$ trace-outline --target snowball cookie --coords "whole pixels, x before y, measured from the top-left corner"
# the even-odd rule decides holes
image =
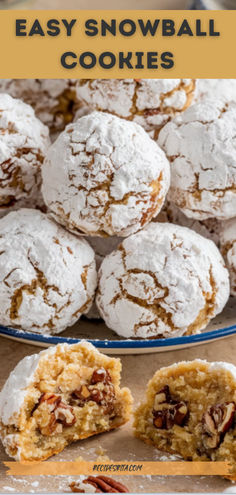
[[[227,267],[229,269],[231,284],[231,294],[236,297],[236,218],[235,218],[223,223],[220,238],[221,247],[222,253],[225,258]]]
[[[164,205],[162,209],[158,215],[152,220],[155,222],[168,222],[187,227],[193,230],[203,236],[214,241],[218,247],[220,242],[219,238],[222,226],[222,222],[214,218],[210,218],[206,220],[197,220],[187,217],[173,202],[166,200]]]
[[[41,123],[35,116],[33,109],[28,105],[19,100],[11,98],[8,94],[0,94],[0,217],[11,210],[17,209],[21,207],[42,207],[43,202],[40,190],[41,186],[41,169],[46,151],[50,143],[48,133],[48,128]]]
[[[209,100],[197,103],[189,108],[181,115],[168,124],[161,130],[158,142],[166,153],[171,163],[171,177],[170,198],[188,217],[203,220],[213,217],[222,220],[236,216],[236,107],[236,103],[226,104],[217,100]]]
[[[233,101],[236,102],[236,79],[197,79],[196,82],[195,100],[198,101],[198,100],[211,99],[213,98],[223,100],[227,102]]]
[[[9,214],[0,220],[0,324],[38,333],[49,334],[59,333],[76,322],[82,314],[89,310],[92,303],[97,282],[94,251],[84,239],[76,237],[66,231],[38,210],[24,209]]]
[[[195,81],[191,79],[99,79],[92,80],[85,79],[79,79],[76,87],[77,99],[86,105],[96,110],[105,111],[129,120],[133,120],[141,125],[148,131],[156,131],[158,135],[158,130],[176,114],[186,109],[190,104],[193,97],[195,86]]]
[[[105,258],[99,270],[99,281],[96,301],[100,312],[108,326],[122,336],[128,338],[155,338],[170,337],[194,334],[200,332],[216,314],[221,312],[229,297],[229,275],[219,251],[213,242],[204,238],[187,228],[167,223],[151,223],[142,231],[124,240],[117,249]]]
[[[111,253],[119,245],[123,238],[114,236],[104,238],[98,237],[91,237],[89,236],[85,238],[89,243],[95,252],[96,267],[98,272],[98,270],[103,260],[106,255]],[[101,316],[99,312],[95,300],[92,306],[85,316],[89,319],[101,319]]]
[[[2,79],[0,82],[0,92],[5,92],[16,98],[20,98],[25,102],[33,106],[37,116],[41,121],[49,127],[52,133],[63,130],[66,125],[72,121],[77,110],[80,106],[80,103],[77,99],[75,89],[75,80],[67,79]]]
[[[145,226],[159,211],[164,201],[169,185],[169,164],[163,152],[139,125],[102,112],[94,112],[83,117],[73,124],[69,125],[50,148],[47,155],[42,172],[43,180],[42,191],[45,202],[54,218],[69,230],[78,234],[82,232],[94,236],[126,236],[135,232]]]
[[[108,357],[102,354],[89,343],[83,341],[78,344],[60,344],[38,353],[24,358],[11,373],[0,394],[0,428],[1,438],[7,454],[19,461],[40,461],[62,451],[66,446],[74,441],[116,428],[127,422],[130,416],[132,399],[129,389],[120,387],[121,364],[119,359]]]
[[[180,455],[186,460],[201,461],[219,461],[228,462],[233,466],[236,462],[236,377],[236,367],[232,364],[221,362],[210,363],[202,360],[197,360],[190,362],[181,362],[158,370],[148,384],[145,401],[136,409],[134,427],[136,436],[161,450]]]

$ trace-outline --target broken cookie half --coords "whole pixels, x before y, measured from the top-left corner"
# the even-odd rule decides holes
[[[181,362],[159,370],[149,382],[145,402],[139,406],[135,413],[135,420],[134,424],[136,436],[164,451],[181,455],[185,460],[204,461],[228,461],[233,467],[236,461],[236,367],[231,364],[222,362],[210,363],[200,360],[189,362]]]
[[[102,354],[89,343],[83,341],[74,345],[62,344],[25,358],[18,364],[9,377],[0,395],[0,430],[2,442],[8,454],[18,460],[23,461],[43,460],[61,451],[72,442],[119,427],[129,420],[132,404],[132,397],[128,388],[119,389],[121,364],[119,359],[110,358]]]

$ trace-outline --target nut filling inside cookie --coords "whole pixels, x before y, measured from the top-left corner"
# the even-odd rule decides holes
[[[128,388],[120,388],[120,382],[121,364],[119,359],[111,358],[103,355],[87,342],[71,345],[62,344],[42,352],[38,355],[27,356],[17,367],[6,383],[0,396],[0,435],[7,452],[11,456],[20,461],[41,461],[60,452],[70,443],[119,427],[128,421],[131,413],[132,397]],[[13,405],[18,409],[12,413],[12,387],[19,393]],[[15,388],[16,373],[19,377],[19,392]],[[23,372],[27,375],[24,379]]]
[[[116,404],[116,397],[115,390],[110,373],[103,368],[96,368],[92,373],[90,379],[83,380],[84,383],[74,390],[69,391],[65,394],[57,393],[53,394],[47,393],[43,393],[40,398],[38,403],[33,409],[31,413],[36,422],[41,434],[45,436],[56,435],[62,433],[65,428],[76,426],[77,418],[80,413],[79,409],[84,408],[86,404],[92,407],[96,404],[100,408],[102,415],[110,416],[114,420],[116,416],[115,406]]]
[[[172,428],[174,424],[182,426],[186,423],[188,416],[188,408],[187,403],[173,399],[170,393],[168,385],[167,385],[156,394],[154,402],[153,415],[153,423],[155,427],[168,430]]]
[[[227,462],[235,467],[236,463],[236,368],[228,363],[208,363],[204,361],[197,360],[192,362],[183,362],[157,371],[149,383],[145,402],[139,406],[135,413],[134,427],[136,436],[163,451],[181,455],[186,461],[211,461]]]

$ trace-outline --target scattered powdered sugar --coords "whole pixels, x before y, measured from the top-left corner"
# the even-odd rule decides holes
[[[94,251],[84,239],[72,235],[38,210],[22,209],[18,211],[10,213],[0,220],[0,274],[0,296],[1,302],[0,313],[1,323],[4,325],[44,334],[57,333],[74,324],[79,318],[92,304],[97,282]]]
[[[41,186],[41,168],[45,155],[46,151],[49,146],[50,142],[48,134],[48,128],[41,123],[35,116],[33,109],[28,105],[19,100],[15,100],[6,94],[0,94],[0,162],[1,166],[0,173],[0,216],[11,210],[17,209],[21,207],[42,207],[43,203],[40,190]]]
[[[137,231],[150,221],[159,211],[163,203],[168,190],[170,177],[169,164],[163,152],[141,127],[136,124],[102,112],[93,112],[67,127],[50,149],[43,167],[43,183],[42,190],[44,199],[52,214],[58,222],[64,225],[73,232],[78,233],[82,232],[95,236],[126,236]]]
[[[179,336],[188,332],[195,333],[203,329],[214,316],[221,312],[229,297],[229,277],[220,253],[213,242],[184,227],[166,223],[151,223],[143,230],[123,241],[118,248],[105,258],[101,265],[99,272],[99,283],[96,301],[100,312],[108,326],[122,336],[127,338],[132,337],[141,338]]]
[[[166,153],[171,163],[171,184],[169,197],[188,217],[203,220],[213,217],[222,220],[236,216],[236,191],[235,187],[236,179],[236,103],[227,104],[217,100],[209,100],[194,104],[182,114],[169,123],[161,130],[158,142]]]
[[[225,257],[226,263],[230,273],[231,287],[231,294],[236,297],[236,218],[227,221],[222,224],[221,234],[220,239],[222,253]]]
[[[119,80],[113,79],[105,79],[85,80],[83,79],[78,81],[76,88],[77,97],[86,105],[94,109],[109,112],[123,118],[135,121],[144,127],[147,131],[158,130],[176,114],[184,110],[191,102],[194,92],[195,85],[193,80],[189,79],[123,79]]]

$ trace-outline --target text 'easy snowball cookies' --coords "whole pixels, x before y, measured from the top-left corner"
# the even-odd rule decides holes
[[[64,225],[73,232],[78,233],[84,232],[90,235],[99,236],[113,235],[126,236],[135,232],[146,225],[161,209],[169,186],[169,164],[164,153],[139,125],[102,112],[94,112],[79,119],[76,123],[69,125],[50,148],[43,167],[43,183],[42,190],[44,199],[51,213],[58,222]]]
[[[229,297],[229,276],[221,255],[213,241],[204,238],[190,229],[176,225],[165,223],[151,223],[143,230],[131,236],[123,241],[118,248],[105,258],[99,270],[99,283],[96,301],[100,312],[108,327],[124,337],[153,338],[171,337],[197,333],[217,314],[221,312]]]
[[[164,127],[159,134],[159,143],[166,153],[171,163],[171,176],[170,199],[189,217],[201,220],[209,218],[226,219],[236,215],[236,103],[226,103],[216,100],[210,100],[197,103]]]
[[[0,220],[0,324],[44,334],[59,333],[76,322],[82,314],[89,310],[93,300],[97,281],[94,252],[86,241],[73,235],[51,220],[44,214],[37,210],[23,209],[10,213]]]
[[[41,168],[45,155],[47,149],[50,143],[48,135],[48,128],[41,123],[35,116],[33,109],[28,105],[19,100],[13,98],[6,94],[0,94],[0,216],[8,211],[22,207],[28,207],[43,206],[42,198],[40,190],[41,186]]]

